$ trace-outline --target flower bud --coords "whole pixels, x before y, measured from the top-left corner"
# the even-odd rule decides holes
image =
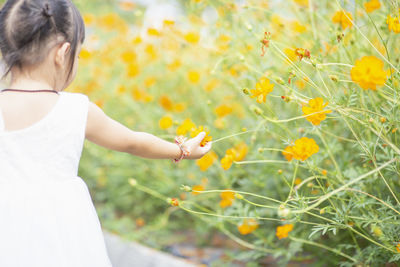
[[[181,185],[180,189],[186,191],[187,192],[191,192],[192,191],[191,187],[190,187],[186,185]]]
[[[278,207],[278,216],[281,217],[285,218],[290,215],[291,211],[283,205],[280,205],[279,209]]]
[[[131,177],[128,181],[130,185],[134,187],[135,185],[136,187],[137,183],[136,179],[132,178]]]
[[[243,199],[244,198],[241,194],[237,193],[235,193],[234,197],[237,199]]]
[[[338,77],[335,75],[329,75],[329,77],[332,81],[337,82],[338,82]]]
[[[253,112],[257,115],[262,115],[263,114],[263,110],[262,110],[259,108],[253,105],[250,107]]]
[[[245,88],[242,90],[244,94],[249,95],[250,95],[250,91],[246,88]]]
[[[280,77],[278,77],[275,79],[276,83],[283,85],[285,84],[284,80]]]

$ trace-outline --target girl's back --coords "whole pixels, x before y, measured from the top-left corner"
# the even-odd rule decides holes
[[[42,97],[40,102],[32,96],[24,96],[20,93],[2,92],[0,96],[0,154],[0,209],[1,213],[0,228],[0,267],[21,267],[25,266],[40,267],[52,266],[79,267],[89,266],[110,267],[111,263],[108,258],[100,224],[86,184],[77,174],[81,154],[85,137],[85,130],[89,103],[87,95],[77,93],[59,92],[59,96],[46,93],[36,93]],[[13,98],[19,101],[7,102]],[[21,119],[16,123],[15,118]]]

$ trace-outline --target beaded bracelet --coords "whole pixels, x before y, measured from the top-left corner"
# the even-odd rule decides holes
[[[176,136],[175,138],[175,142],[179,147],[181,149],[182,153],[179,159],[173,159],[173,162],[177,163],[183,159],[185,157],[190,155],[190,151],[187,150],[184,146],[184,142],[188,139],[183,136]]]

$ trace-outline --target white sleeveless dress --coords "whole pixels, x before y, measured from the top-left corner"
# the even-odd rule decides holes
[[[89,100],[87,96],[80,93],[61,92],[56,104],[46,116],[36,123],[24,129],[12,131],[4,131],[4,123],[0,112],[0,267],[112,267],[107,252],[101,226],[86,183],[78,175],[78,168],[85,137],[85,132]]]

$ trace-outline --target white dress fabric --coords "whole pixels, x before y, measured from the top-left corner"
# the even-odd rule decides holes
[[[89,192],[87,185],[78,174],[78,168],[85,137],[85,132],[89,100],[87,96],[81,93],[61,92],[57,102],[51,111],[41,120],[26,128],[13,131],[4,131],[4,122],[0,113],[0,267],[112,267],[107,252],[100,222]]]

